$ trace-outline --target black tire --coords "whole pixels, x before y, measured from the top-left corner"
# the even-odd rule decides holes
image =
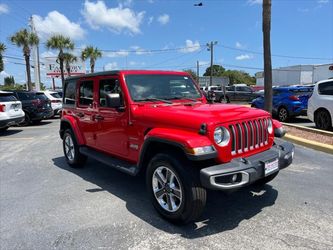
[[[0,128],[0,132],[4,132],[10,127],[2,127],[4,128]]]
[[[74,168],[79,168],[83,167],[87,159],[87,157],[79,152],[79,147],[77,143],[76,139],[71,129],[67,129],[64,133],[63,138],[63,149],[66,160],[69,165]],[[70,148],[70,150],[67,149]]]
[[[220,103],[230,103],[230,101],[227,95],[226,97],[225,95],[225,99],[224,96],[221,96],[219,100]]]
[[[328,111],[326,110],[320,110],[316,112],[314,120],[315,120],[315,124],[318,129],[327,130],[329,130],[331,127],[332,122],[331,117]]]
[[[275,172],[277,173],[274,173],[268,176],[261,179],[256,182],[255,183],[256,186],[263,186],[271,181],[277,176],[279,172]]]
[[[40,124],[42,120],[36,120],[32,121],[32,124],[36,125]]]
[[[257,108],[255,104],[251,104],[252,109],[253,108]]]
[[[202,214],[206,203],[206,190],[201,186],[199,176],[199,169],[193,169],[187,161],[183,159],[177,154],[162,154],[162,153],[154,156],[151,160],[147,168],[146,175],[146,184],[148,192],[154,207],[160,215],[169,221],[176,224],[185,224],[195,220]],[[170,170],[175,176],[172,183],[176,182],[180,185],[173,185],[174,189],[170,185],[172,177],[170,177],[170,181],[164,182],[165,186],[159,189],[162,193],[161,200],[165,200],[164,207],[171,203],[171,196],[173,196],[173,204],[178,208],[173,211],[169,211],[160,204],[155,195],[153,187],[155,183],[162,184],[154,177],[161,168]],[[174,190],[178,190],[180,190],[180,199],[176,197]],[[170,201],[169,204],[166,200]],[[169,210],[170,206],[168,206]]]
[[[30,120],[30,116],[26,111],[25,113],[25,118],[23,122],[22,121],[21,125],[26,126],[33,124],[32,123],[31,118]]]
[[[277,113],[278,119],[279,121],[284,122],[288,120],[289,116],[288,110],[284,107],[280,107],[278,110],[278,115]]]

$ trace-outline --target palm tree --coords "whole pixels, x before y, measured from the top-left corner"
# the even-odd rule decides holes
[[[2,54],[6,49],[6,47],[4,43],[0,43],[0,71],[1,73],[4,69],[4,66]]]
[[[263,34],[264,56],[264,90],[265,92],[264,109],[270,113],[272,113],[272,75],[271,54],[270,38],[271,20],[271,0],[263,0]]]
[[[70,64],[77,61],[77,57],[72,54],[68,53],[63,53],[63,55],[65,66],[68,76],[70,76]]]
[[[84,61],[88,58],[90,58],[90,63],[91,73],[94,73],[94,69],[96,60],[101,57],[102,57],[102,54],[100,50],[96,47],[95,48],[92,46],[88,46],[82,51],[81,55],[81,59]]]
[[[60,66],[61,76],[62,83],[62,87],[64,87],[64,50],[73,50],[74,48],[74,44],[71,40],[71,39],[62,35],[54,35],[48,39],[46,43],[46,47],[49,49],[58,49],[59,51],[58,57]]]
[[[34,33],[30,32],[26,29],[22,29],[20,30],[10,37],[10,41],[19,47],[22,47],[23,53],[25,60],[27,77],[28,89],[30,92],[32,89],[31,77],[30,64],[30,58],[31,48],[32,46],[36,46],[39,44],[39,40],[38,36]]]

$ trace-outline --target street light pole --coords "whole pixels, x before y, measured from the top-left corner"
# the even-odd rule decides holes
[[[211,41],[211,42],[206,44],[207,46],[207,50],[211,52],[210,68],[210,86],[212,86],[212,82],[213,70],[213,61],[214,51],[214,47],[217,43],[217,41]]]

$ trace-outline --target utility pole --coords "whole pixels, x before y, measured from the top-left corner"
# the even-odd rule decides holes
[[[197,61],[197,82],[200,86],[199,79],[199,61]]]
[[[217,43],[217,41],[211,41],[211,42],[206,44],[207,48],[207,50],[211,52],[210,68],[210,86],[212,86],[212,82],[213,70],[213,59],[214,51],[214,47]]]
[[[33,47],[33,52],[34,68],[35,86],[36,91],[40,91],[40,70],[39,53],[39,45],[37,45]],[[31,16],[30,20],[30,24],[31,32],[37,35],[36,30],[34,25],[33,16]]]

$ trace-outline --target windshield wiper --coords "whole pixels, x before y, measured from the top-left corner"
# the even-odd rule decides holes
[[[189,100],[194,102],[198,102],[198,100],[193,98],[185,97],[171,97],[173,98],[168,98],[168,100],[181,100],[179,99]]]
[[[148,101],[158,101],[170,104],[172,104],[172,102],[164,99],[156,98],[146,98],[144,99],[143,99],[133,100],[137,102]]]

